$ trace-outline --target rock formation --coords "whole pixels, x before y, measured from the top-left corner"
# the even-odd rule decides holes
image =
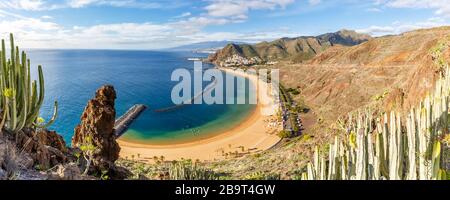
[[[114,133],[114,127],[116,114],[114,106],[116,97],[116,93],[113,87],[114,86],[106,85],[97,90],[96,93],[95,98],[89,101],[81,117],[81,122],[75,129],[75,133],[72,139],[72,146],[80,148],[84,145],[92,145],[96,148],[92,155],[92,167],[98,172],[109,171],[114,167],[114,163],[119,157],[120,148],[116,140]]]
[[[21,131],[19,131],[15,137],[16,144],[21,153],[26,153],[31,157],[32,161],[30,164],[31,165],[41,169],[47,169],[52,167],[58,164],[66,162],[67,158],[66,154],[68,150],[64,141],[63,138],[54,131],[42,130],[35,130],[26,128]]]

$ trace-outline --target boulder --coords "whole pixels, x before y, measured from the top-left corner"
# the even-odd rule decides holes
[[[82,114],[80,124],[75,129],[75,133],[72,139],[72,147],[79,148],[88,145],[93,145],[95,149],[92,154],[92,167],[98,172],[104,172],[105,170],[109,171],[114,168],[114,163],[119,157],[120,148],[116,140],[114,133],[114,129],[116,114],[114,106],[116,97],[116,93],[113,86],[107,85],[101,87],[96,91],[95,98],[89,101]]]
[[[6,171],[0,168],[0,180],[7,180],[7,175]]]
[[[59,180],[83,180],[83,178],[79,168],[78,167],[75,163],[68,163],[70,164],[60,165],[62,164],[58,165],[56,172],[58,178],[59,176]]]
[[[67,158],[65,154],[68,150],[64,141],[62,137],[55,132],[42,129],[36,130],[28,128],[24,128],[23,130],[16,133],[15,139],[17,147],[21,154],[24,153],[28,154],[34,162],[35,166],[41,169],[47,169],[52,167],[58,164],[66,162]]]

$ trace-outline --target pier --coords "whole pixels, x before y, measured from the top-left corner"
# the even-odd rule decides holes
[[[117,138],[124,134],[128,129],[129,127],[137,118],[147,107],[145,105],[141,104],[137,104],[133,106],[132,106],[125,114],[120,117],[116,119],[114,127],[115,131],[115,134]]]
[[[203,94],[213,89],[217,83],[217,81],[213,76],[213,81],[207,86],[199,93],[190,99],[183,102],[184,103],[174,105],[169,107],[158,109],[153,111],[156,112],[160,113],[163,112],[168,112],[182,107],[183,106],[188,105],[192,105],[196,99],[200,98],[204,95]]]

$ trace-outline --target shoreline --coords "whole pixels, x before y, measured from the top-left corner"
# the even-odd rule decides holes
[[[254,75],[239,73],[231,69],[217,68],[223,71],[237,76],[241,76],[249,79],[257,88],[258,102],[254,111],[240,124],[228,130],[219,133],[207,138],[178,144],[160,145],[146,144],[119,139],[117,140],[121,148],[120,157],[128,159],[134,157],[136,160],[144,162],[155,162],[152,158],[164,156],[164,160],[170,161],[173,160],[188,159],[206,161],[211,161],[224,159],[231,156],[239,156],[262,151],[269,149],[278,143],[282,139],[277,136],[281,126],[269,127],[269,121],[273,121],[273,116],[265,116],[262,110],[267,109],[266,105],[261,103],[260,99],[272,98],[268,95],[260,95],[259,90],[261,87],[267,90],[267,86],[262,84],[258,84],[259,79]]]

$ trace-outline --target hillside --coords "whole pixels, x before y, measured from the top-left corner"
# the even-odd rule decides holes
[[[356,33],[355,31],[346,30],[342,30],[335,33],[329,33],[317,36],[306,36],[294,38],[283,38],[275,40],[271,42],[262,42],[254,45],[242,44],[241,45],[235,44],[229,44],[218,52],[210,57],[210,61],[217,63],[227,62],[228,59],[234,56],[239,56],[243,58],[250,59],[254,58],[261,62],[265,62],[281,60],[290,60],[296,62],[301,62],[309,59],[331,47],[338,46],[353,46],[367,41],[372,38],[368,35]]]
[[[450,27],[437,28],[410,32],[401,35],[376,38],[357,46],[347,47],[331,48],[302,65],[288,65],[281,67],[282,79],[288,86],[299,88],[307,102],[313,106],[326,117],[335,120],[337,116],[341,115],[373,102],[374,98],[384,96],[384,98],[377,98],[383,108],[389,110],[407,108],[417,103],[418,97],[424,96],[433,86],[434,81],[438,78],[440,68],[433,67],[435,59],[432,55],[432,50],[442,42],[446,42],[450,33]],[[443,54],[449,57],[449,52],[446,48]]]

